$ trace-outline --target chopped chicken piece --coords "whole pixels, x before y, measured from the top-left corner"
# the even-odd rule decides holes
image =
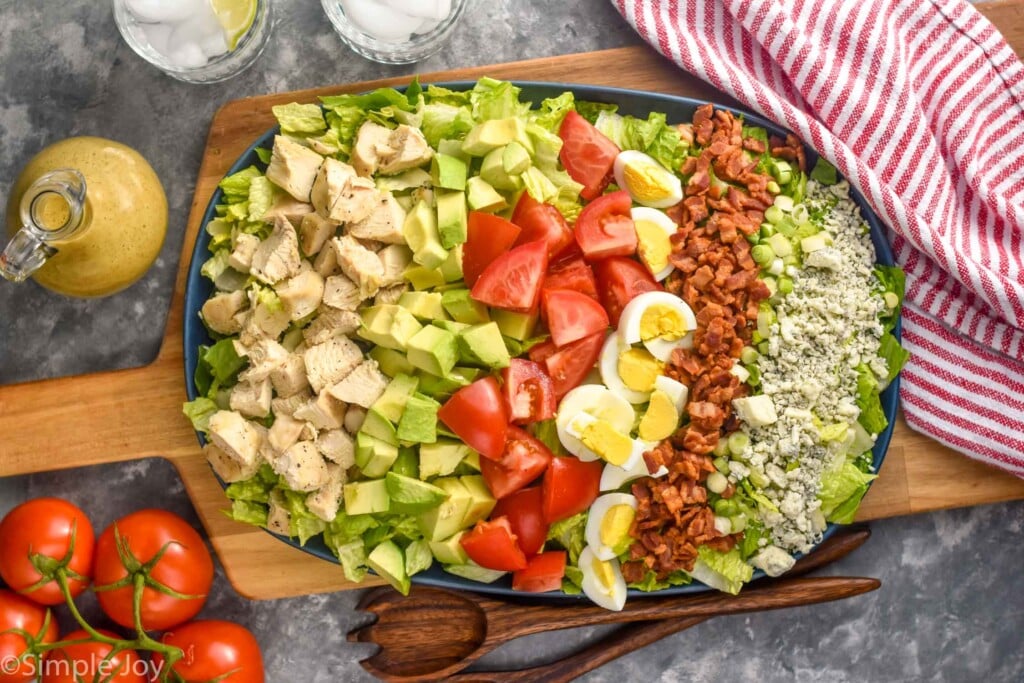
[[[203,450],[207,460],[218,477],[228,484],[249,479],[257,473],[259,466],[258,461],[250,465],[244,465],[226,453],[220,448],[212,443],[207,443]]]
[[[304,216],[299,229],[300,243],[303,255],[310,256],[318,254],[326,242],[335,235],[338,224],[326,219],[318,213],[314,212]]]
[[[353,438],[344,430],[339,429],[328,431],[321,434],[316,441],[318,449],[324,457],[346,469],[354,465],[355,447]],[[357,407],[351,407],[350,412],[355,411]]]
[[[358,132],[352,154],[352,163],[360,176],[369,177],[380,171],[386,174],[393,174],[425,164],[432,158],[433,152],[421,131],[401,123],[396,129],[392,130],[371,121],[364,122]]]
[[[251,346],[247,347],[235,343],[235,349],[239,356],[247,357],[250,366],[240,376],[241,381],[260,381],[265,379],[286,362],[290,354],[284,347],[275,340],[261,339]]]
[[[337,275],[326,278],[323,303],[337,309],[355,311],[362,302],[357,285],[345,275]]]
[[[286,415],[276,416],[273,425],[269,428],[267,441],[276,453],[283,453],[294,444],[298,442],[304,430],[306,423],[302,421]]]
[[[293,416],[295,411],[313,398],[312,392],[308,390],[300,390],[299,392],[287,397],[277,397],[272,400],[272,410],[276,419],[283,415],[289,416]]]
[[[304,359],[302,353],[296,352],[289,355],[285,362],[271,372],[270,377],[274,390],[279,397],[289,397],[309,387],[309,383],[306,374]]]
[[[381,260],[384,271],[382,279],[382,286],[386,286],[404,282],[404,271],[412,264],[413,256],[412,251],[404,245],[392,244],[377,252],[377,256]]]
[[[238,290],[230,293],[219,293],[208,299],[202,307],[200,314],[207,327],[217,333],[228,335],[237,333],[241,331],[241,326],[237,315],[243,308],[247,302],[244,290]]]
[[[327,463],[327,481],[314,493],[306,497],[306,506],[314,515],[327,522],[333,521],[337,516],[341,502],[343,487],[347,480],[345,469],[335,464]]]
[[[328,244],[327,248],[322,248],[312,264],[315,271],[325,278],[335,275],[340,273],[340,268],[338,264],[336,250]]]
[[[308,202],[316,175],[324,159],[321,155],[279,134],[275,139],[270,163],[266,172],[266,177],[293,197],[301,202]]]
[[[354,167],[333,158],[327,158],[319,170],[312,186],[311,201],[317,212],[322,216],[329,216],[333,205],[341,194],[350,179],[357,176]]]
[[[347,407],[343,402],[337,400],[327,392],[324,392],[294,411],[293,417],[310,423],[315,429],[322,430],[338,429],[342,426]]]
[[[235,245],[233,250],[228,259],[228,265],[235,270],[245,273],[249,273],[251,266],[253,256],[260,243],[259,237],[246,233],[239,233],[235,239]]]
[[[385,243],[376,240],[368,239],[355,238],[355,241],[369,251],[376,253],[380,251],[385,247]]]
[[[374,305],[393,304],[397,304],[402,294],[409,290],[409,283],[402,283],[380,289],[374,298]]]
[[[347,337],[334,337],[327,341],[308,348],[303,355],[309,381],[315,392],[320,393],[324,388],[341,380],[362,361],[363,355],[359,347]]]
[[[346,430],[351,434],[356,434],[362,426],[367,414],[367,410],[355,404],[350,404],[343,424]]]
[[[271,235],[258,246],[253,256],[251,269],[250,273],[263,282],[273,285],[280,281],[298,274],[301,269],[301,258],[298,248],[298,239],[294,226],[284,218],[277,218],[275,222],[275,226]]]
[[[317,212],[324,218],[336,223],[358,222],[368,217],[377,207],[380,196],[375,185],[371,180],[357,176],[353,168],[333,158],[328,158],[318,173],[312,189],[312,202]]]
[[[365,177],[371,177],[376,173],[380,160],[380,156],[389,152],[390,148],[389,143],[392,133],[391,129],[371,121],[366,121],[360,126],[352,152],[352,164],[359,175]]]
[[[320,305],[324,291],[324,278],[312,270],[307,270],[277,286],[276,291],[292,321],[298,320],[307,316],[315,311]]]
[[[287,486],[294,491],[310,492],[314,491],[324,485],[328,479],[328,472],[326,463],[313,442],[309,441],[300,441],[285,451],[273,464],[275,472],[282,476]]]
[[[327,392],[338,400],[368,408],[382,395],[388,383],[388,378],[380,371],[376,360],[369,359],[364,361],[339,382],[329,387]]]
[[[347,235],[331,240],[332,246],[336,252],[338,263],[343,273],[358,285],[360,297],[364,299],[371,297],[379,289],[384,270],[381,260],[376,253],[367,249],[353,238]]]
[[[262,436],[255,426],[239,413],[234,411],[219,410],[210,417],[209,424],[209,435],[212,443],[244,467],[258,466],[258,456],[262,443]]]
[[[270,208],[264,214],[262,218],[264,222],[271,223],[275,222],[278,217],[288,220],[294,227],[298,228],[305,216],[315,212],[313,205],[307,201],[300,201],[286,194],[278,194]]]
[[[231,409],[249,417],[258,418],[265,418],[270,412],[272,396],[271,384],[269,379],[255,382],[241,381],[232,388],[229,401]]]
[[[267,529],[272,532],[286,536],[291,536],[290,514],[288,510],[284,495],[281,491],[275,490],[270,493],[267,525]]]
[[[306,342],[311,345],[321,344],[336,336],[347,336],[357,331],[361,325],[361,316],[354,311],[342,310],[327,306],[321,306],[318,315],[303,331],[303,336]]]
[[[346,233],[361,239],[371,239],[390,244],[405,244],[405,239],[403,233],[403,227],[406,216],[405,211],[390,192],[384,192],[379,194],[379,200],[372,213],[362,220],[348,225]]]

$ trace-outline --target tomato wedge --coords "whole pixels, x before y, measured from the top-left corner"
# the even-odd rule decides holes
[[[509,250],[520,236],[521,229],[511,222],[495,215],[477,211],[470,211],[468,217],[467,240],[463,246],[463,275],[467,286],[472,287],[485,269],[499,256]]]
[[[512,584],[513,590],[528,592],[545,592],[561,589],[567,558],[567,552],[559,550],[545,552],[531,558],[525,568],[514,573]]]
[[[504,517],[508,519],[512,532],[516,535],[520,547],[526,556],[530,557],[537,554],[543,546],[548,533],[549,526],[544,519],[542,506],[543,502],[542,490],[540,486],[534,486],[517,491],[499,500],[491,514],[491,518]]]
[[[575,228],[575,237],[587,260],[597,260],[613,256],[629,256],[636,252],[638,241],[634,223],[630,214],[632,203],[630,196],[624,189],[597,198],[585,206],[578,217]]]
[[[471,296],[482,303],[500,308],[521,312],[530,312],[537,307],[544,275],[548,264],[547,245],[542,241],[536,241],[513,248],[497,257],[492,263],[485,268],[471,289]]]
[[[508,426],[508,436],[501,459],[496,460],[480,459],[480,470],[486,484],[495,498],[501,499],[523,488],[536,479],[545,471],[554,456],[544,443],[515,426]]]
[[[542,290],[568,289],[579,292],[597,300],[598,296],[595,276],[593,270],[581,257],[565,260],[561,260],[556,264],[551,265],[543,283]]]
[[[556,350],[544,359],[545,366],[554,384],[556,399],[560,399],[572,389],[580,384],[596,363],[601,351],[605,337],[604,331],[584,338]]]
[[[550,524],[566,519],[589,508],[599,494],[600,479],[605,465],[601,460],[585,462],[571,457],[555,457],[546,470],[542,486],[543,494],[543,512],[545,520]]]
[[[524,424],[550,419],[555,416],[556,404],[554,386],[545,369],[537,362],[513,357],[508,368],[502,369],[503,391],[510,420],[517,423]]]
[[[555,354],[558,350],[553,341],[549,338],[531,347],[528,353],[530,360],[542,364],[550,357]]]
[[[659,291],[663,288],[656,282],[646,267],[630,258],[622,257],[610,257],[597,262],[594,267],[600,300],[608,313],[610,320],[617,326],[622,311],[629,302],[639,294],[650,291]]]
[[[563,165],[574,180],[584,185],[581,195],[584,199],[591,200],[599,196],[610,182],[612,166],[620,150],[618,146],[583,117],[575,111],[570,111],[564,118],[559,130],[559,136],[564,140],[559,156]]]
[[[516,242],[516,246],[538,240],[544,241],[547,245],[549,258],[553,258],[571,244],[574,239],[572,230],[559,210],[552,205],[536,201],[528,192],[524,191],[516,205],[511,222],[523,229]]]
[[[604,308],[594,299],[577,291],[560,290],[545,290],[543,294],[543,308],[552,339],[559,348],[589,336],[605,332],[609,324],[609,318]]]
[[[505,406],[497,380],[489,376],[460,389],[453,394],[438,411],[438,416],[451,431],[486,458],[499,459],[504,451],[508,422]]]
[[[479,521],[474,528],[460,539],[460,543],[467,554],[476,564],[486,568],[501,571],[516,571],[527,567],[526,557],[518,545],[507,518],[501,517],[488,521]]]

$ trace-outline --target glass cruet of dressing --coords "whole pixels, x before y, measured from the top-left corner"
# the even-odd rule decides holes
[[[15,183],[8,202],[7,221],[10,240],[0,257],[0,276],[18,283],[31,276],[42,286],[62,294],[79,297],[107,296],[128,287],[146,272],[158,256],[167,231],[167,200],[157,175],[145,159],[134,150],[123,144],[97,137],[77,137],[64,140],[45,148],[28,163]]]

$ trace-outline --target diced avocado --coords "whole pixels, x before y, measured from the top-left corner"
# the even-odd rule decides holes
[[[478,175],[468,179],[466,184],[467,200],[470,209],[483,212],[496,212],[507,207],[507,200],[486,181]]]
[[[416,265],[406,269],[403,274],[404,279],[411,283],[415,290],[427,290],[444,284],[445,280],[443,274],[439,268],[426,268],[422,266]]]
[[[377,412],[392,423],[397,423],[400,419],[405,407],[406,403],[416,390],[418,385],[418,378],[406,373],[400,373],[395,375],[383,393],[370,409]]]
[[[517,190],[522,187],[522,182],[518,175],[512,175],[505,171],[504,164],[504,148],[499,148],[488,153],[483,160],[480,171],[480,177],[498,190]]]
[[[476,451],[471,449],[469,454],[465,458],[462,463],[464,465],[478,472],[481,472],[480,459],[480,454]]]
[[[471,496],[459,478],[450,477],[435,480],[433,484],[446,492],[450,496],[436,508],[425,511],[418,516],[418,523],[428,541],[438,541],[449,537],[464,528],[463,522],[472,500]]]
[[[391,445],[398,446],[398,439],[395,427],[390,420],[372,406],[368,411],[359,431]]]
[[[464,330],[469,328],[471,325],[451,320],[437,320],[432,323],[436,326],[453,333],[457,335]]]
[[[492,308],[490,311],[491,319],[497,323],[502,335],[521,341],[529,339],[533,334],[538,318],[538,313],[521,313],[502,309]]]
[[[377,361],[380,370],[386,375],[390,377],[395,377],[401,374],[413,374],[416,370],[408,361],[404,353],[378,345],[373,347],[368,354],[370,358]]]
[[[493,119],[482,122],[469,131],[462,144],[462,151],[473,156],[482,156],[515,140],[528,144],[529,138],[525,129],[525,123],[519,118],[514,117],[505,119]]]
[[[496,505],[496,501],[490,492],[482,476],[478,475],[468,475],[460,477],[461,482],[470,495],[471,501],[466,513],[463,523],[463,527],[470,527],[478,521],[487,517]]]
[[[468,165],[472,157],[462,150],[462,141],[454,139],[443,139],[439,141],[437,148],[438,153],[453,157],[459,158]]]
[[[410,363],[422,370],[440,377],[445,376],[455,365],[459,355],[458,346],[455,335],[448,331],[432,325],[427,325],[408,341],[407,348],[407,356]]]
[[[451,248],[445,262],[441,265],[440,270],[447,284],[463,280],[463,245],[459,244]]]
[[[437,292],[417,291],[411,291],[402,293],[397,304],[404,308],[421,320],[447,320],[449,316],[444,309],[442,303],[442,294]]]
[[[458,353],[461,361],[494,369],[508,367],[510,358],[499,328],[496,322],[490,322],[471,326],[459,334],[458,341]]]
[[[427,396],[418,393],[410,397],[398,426],[397,434],[399,439],[404,442],[428,444],[436,442],[437,436],[437,413],[441,406],[438,402]]]
[[[502,161],[505,172],[510,175],[517,175],[526,171],[532,164],[529,152],[519,143],[515,141],[510,141],[503,149]]]
[[[388,511],[390,502],[384,479],[377,479],[365,481],[348,483],[343,486],[344,507],[346,514],[351,515],[383,513]]]
[[[376,546],[367,557],[366,564],[375,572],[403,595],[407,595],[410,588],[410,579],[406,571],[403,551],[392,541],[388,540]]]
[[[479,377],[482,371],[477,368],[460,367],[456,366],[444,378],[428,374],[420,374],[420,391],[424,394],[439,400],[446,398],[459,388],[469,385]]]
[[[468,169],[465,161],[459,158],[442,153],[437,153],[432,157],[430,174],[434,187],[461,191],[465,189]]]
[[[465,197],[465,193],[461,190],[440,192],[436,194],[437,210],[437,224],[441,245],[446,249],[450,249],[465,242],[467,238],[468,221]]]
[[[441,244],[437,221],[437,215],[432,207],[426,201],[420,200],[407,215],[403,227],[403,234],[409,247],[413,250],[415,262],[429,269],[436,268],[442,264],[447,256],[447,252]]]
[[[398,456],[398,446],[388,443],[361,431],[356,434],[356,446],[355,463],[366,477],[382,477],[391,468]]]
[[[426,478],[437,476],[446,476],[453,473],[466,456],[473,452],[469,446],[459,441],[445,440],[438,440],[432,444],[425,444],[420,447],[419,458],[420,476]]]
[[[377,189],[381,191],[400,192],[407,190],[431,185],[431,175],[421,168],[413,168],[393,176],[379,176],[374,179]]]
[[[422,327],[411,313],[400,306],[392,304],[382,304],[365,309],[362,314],[362,326],[358,332],[360,337],[378,345],[401,351],[405,349],[409,341]]]
[[[385,477],[387,490],[390,500],[390,511],[402,514],[418,514],[437,506],[447,499],[449,494],[445,490],[424,481],[390,472]]]
[[[430,541],[429,546],[434,558],[439,562],[446,564],[462,565],[469,561],[468,556],[462,547],[460,541],[466,532],[461,531],[442,541]]]
[[[470,561],[464,564],[454,565],[443,565],[444,571],[469,580],[484,583],[492,583],[506,574],[506,572],[484,568]]]
[[[406,477],[419,478],[419,459],[415,448],[411,447],[400,447],[398,457],[389,471]]]
[[[489,313],[487,307],[471,297],[469,289],[454,289],[443,292],[442,305],[455,321],[471,324],[483,323],[490,320]]]

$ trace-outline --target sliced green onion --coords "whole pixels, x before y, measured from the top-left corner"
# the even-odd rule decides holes
[[[793,292],[793,280],[789,277],[783,276],[778,279],[778,290],[780,294],[787,295]]]
[[[740,360],[745,366],[756,362],[760,354],[753,347],[747,346],[742,349],[740,356]]]
[[[745,432],[737,431],[730,435],[729,436],[727,441],[729,450],[733,456],[737,456],[743,453],[750,443],[750,438]]]
[[[765,266],[771,263],[776,256],[771,247],[765,244],[758,244],[751,249],[751,256],[757,265]]]
[[[706,486],[709,491],[716,494],[720,494],[724,492],[728,486],[728,479],[722,474],[716,471],[709,474],[706,480]]]
[[[788,213],[794,211],[794,203],[792,198],[784,195],[780,195],[775,197],[773,205],[782,211]]]

